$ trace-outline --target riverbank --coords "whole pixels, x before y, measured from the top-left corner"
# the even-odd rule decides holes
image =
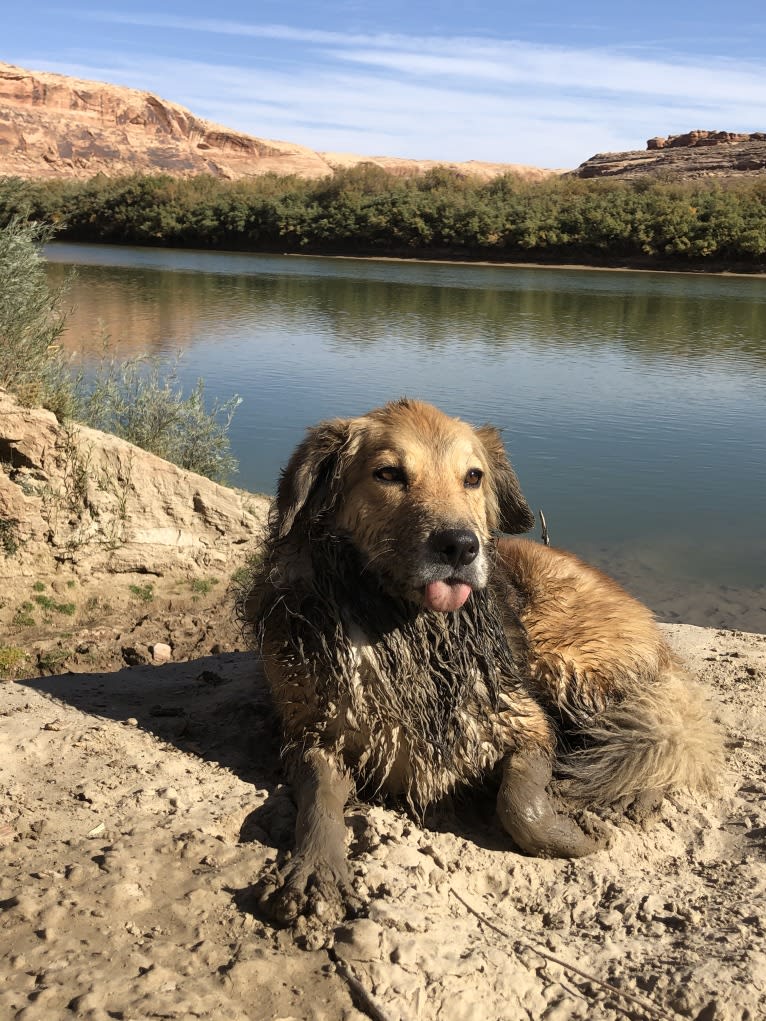
[[[624,260],[608,264],[578,262],[490,260],[486,258],[467,259],[457,256],[453,258],[428,256],[363,254],[330,254],[318,252],[281,252],[284,256],[298,259],[305,258],[321,258],[331,260],[357,260],[419,265],[424,264],[507,268],[512,269],[538,269],[603,272],[661,274],[666,275],[726,277],[749,279],[766,277],[766,263],[756,269],[700,268],[680,264],[675,267],[664,264],[651,264],[651,260],[633,262]]]

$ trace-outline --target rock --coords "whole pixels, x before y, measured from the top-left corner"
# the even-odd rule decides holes
[[[618,911],[613,909],[611,910],[602,910],[597,915],[597,920],[600,926],[605,929],[619,929],[623,924],[624,920],[622,914]]]
[[[159,642],[149,647],[154,664],[161,664],[169,662],[172,658],[172,650],[169,644]]]
[[[595,154],[574,171],[572,175],[583,178],[600,178],[609,177],[632,178],[662,174],[682,178],[693,178],[711,176],[740,176],[744,173],[761,175],[766,173],[766,132],[740,133],[721,131],[691,131],[680,135],[650,138],[645,151]]]
[[[136,666],[145,664],[150,662],[150,655],[147,647],[139,645],[128,645],[122,647],[122,655],[125,663],[129,666]]]
[[[42,178],[88,178],[100,173],[110,176],[159,172],[182,177],[204,174],[231,180],[273,173],[313,179],[331,176],[334,170],[369,162],[397,175],[418,174],[441,165],[448,166],[465,174],[489,179],[511,171],[531,180],[547,176],[554,172],[520,165],[477,162],[441,164],[437,161],[358,156],[344,153],[319,153],[301,145],[250,136],[197,117],[187,109],[147,92],[45,72],[30,71],[0,62],[0,175]]]
[[[267,499],[227,488],[192,472],[186,471],[117,437],[79,425],[61,425],[50,411],[23,407],[10,395],[0,390],[0,517],[19,522],[20,542],[17,552],[0,563],[2,576],[53,576],[62,559],[89,573],[108,569],[110,574],[133,572],[148,575],[147,583],[137,588],[136,598],[151,601],[152,576],[188,571],[196,572],[241,564],[243,546],[261,533],[268,508]],[[73,491],[70,480],[77,465],[87,466],[81,491]]]
[[[235,606],[237,593],[231,581],[261,537],[269,507],[267,498],[220,486],[206,478],[177,467],[112,435],[75,424],[61,424],[49,411],[21,406],[14,397],[0,390],[0,521],[12,523],[13,548],[0,551],[0,634],[6,635],[13,677],[98,671],[123,666],[173,664],[205,656],[215,644],[221,654],[245,645]]]

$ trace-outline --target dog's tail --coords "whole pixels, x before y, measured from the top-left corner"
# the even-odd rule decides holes
[[[571,795],[591,804],[604,806],[651,791],[662,792],[684,788],[705,791],[713,790],[720,779],[723,766],[722,737],[710,716],[701,691],[678,666],[674,665],[652,683],[627,691],[621,699],[606,706],[584,727],[585,746],[564,756],[560,764],[562,775],[572,780]]]

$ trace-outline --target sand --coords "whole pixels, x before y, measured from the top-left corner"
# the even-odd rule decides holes
[[[620,1018],[756,1019],[766,1015],[766,777],[766,636],[667,624],[665,632],[710,691],[714,709],[727,731],[727,767],[716,799],[673,796],[650,827],[614,827],[611,847],[578,862],[533,860],[514,852],[493,819],[491,805],[479,796],[431,831],[385,805],[352,805],[346,816],[357,891],[368,904],[367,914],[332,931],[325,946],[306,947],[259,915],[251,884],[291,845],[294,809],[280,772],[277,728],[255,657],[247,651],[225,651],[185,661],[3,681],[0,718],[0,1019],[249,1019],[448,1019],[454,1021]]]

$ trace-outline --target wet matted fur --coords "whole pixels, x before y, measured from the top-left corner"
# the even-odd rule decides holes
[[[555,805],[546,790],[553,772],[566,776],[572,802],[602,805],[655,797],[673,786],[707,786],[719,768],[720,746],[701,699],[663,641],[650,612],[607,577],[567,553],[507,535],[529,530],[534,520],[495,428],[474,428],[418,401],[400,400],[355,419],[328,421],[311,430],[283,472],[258,573],[245,610],[257,633],[269,683],[283,724],[286,759],[298,805],[295,857],[268,901],[275,918],[288,923],[303,913],[337,919],[351,898],[345,860],[343,811],[351,790],[400,797],[416,815],[450,791],[499,773],[498,818],[517,846],[530,854],[574,857],[594,851],[599,844]]]

